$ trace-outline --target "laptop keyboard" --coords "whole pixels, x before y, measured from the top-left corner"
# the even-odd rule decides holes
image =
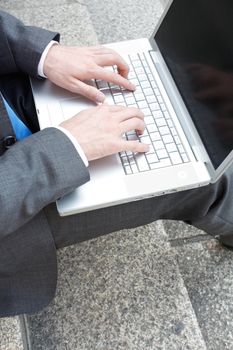
[[[136,91],[132,92],[106,82],[96,80],[97,87],[101,90],[110,90],[115,104],[126,106],[139,108],[144,114],[146,127],[145,131],[142,136],[133,131],[128,132],[123,136],[128,140],[138,140],[150,145],[150,150],[146,153],[120,152],[119,154],[125,174],[131,174],[189,162],[189,158],[179,137],[177,131],[158,88],[144,54],[134,54],[128,56],[128,63],[130,68],[130,72],[128,77],[131,82],[137,86]]]

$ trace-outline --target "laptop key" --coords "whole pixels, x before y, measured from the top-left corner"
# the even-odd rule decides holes
[[[161,126],[163,127],[159,127],[159,131],[161,135],[171,134],[170,133],[169,128],[166,126]]]
[[[141,67],[137,66],[136,65],[135,72],[137,75],[142,74],[146,73],[145,72],[144,69],[140,66]],[[140,64],[141,66],[141,61]]]
[[[102,80],[97,80],[96,83],[99,90],[108,89],[109,89],[109,86],[107,82]]]
[[[152,141],[160,141],[161,140],[161,136],[160,136],[159,132],[152,132],[150,135]]]
[[[146,88],[144,89],[144,93],[146,96],[153,95],[154,97],[154,93],[152,89],[150,88]],[[157,102],[157,99],[156,100]]]
[[[149,170],[149,165],[144,155],[137,155],[136,160],[138,167],[140,171],[144,171]]]
[[[146,95],[146,99],[149,104],[156,102],[157,102],[157,100],[155,96],[151,95],[147,96]]]
[[[116,96],[113,95],[115,103],[117,104],[123,102],[124,102],[124,97],[121,95],[114,95]]]
[[[167,145],[166,143],[166,148],[169,153],[172,152],[173,152],[177,151],[177,147],[176,147],[175,143],[168,143]]]
[[[159,141],[153,141],[153,145],[156,151],[162,149],[166,150],[164,149],[164,145],[162,141],[161,140]],[[166,155],[167,157],[167,154]]]
[[[155,111],[152,111],[153,116],[156,118],[158,118],[163,117],[163,113],[159,110]]]
[[[124,167],[125,171],[127,175],[132,174],[132,172],[131,167],[127,165],[127,166]]]
[[[156,154],[147,154],[146,157],[149,163],[149,164],[159,162],[159,160]]]
[[[171,164],[171,162],[169,158],[165,158],[156,163],[151,163],[150,166],[151,170],[153,170],[168,166],[172,165]]]
[[[150,103],[150,105],[149,105],[151,110],[154,111],[161,109],[160,108],[158,103]]]
[[[148,81],[147,75],[145,74],[140,74],[137,76],[139,81]]]
[[[172,143],[173,141],[173,137],[170,135],[164,135],[162,138],[164,143],[166,144],[167,143]]]
[[[141,83],[141,87],[144,89],[149,88],[151,86],[150,82],[146,80],[147,81],[142,81]]]
[[[178,164],[182,163],[182,160],[179,153],[177,152],[171,152],[169,155],[173,164]]]
[[[135,101],[134,97],[127,97],[127,95],[125,99],[126,103],[127,106],[136,105],[136,101]]]
[[[184,163],[189,162],[188,156],[184,153],[181,154],[181,155],[183,162],[186,162]]]
[[[150,124],[146,126],[147,129],[149,133],[153,133],[158,131],[158,129],[156,125],[154,124]]]
[[[145,115],[143,116],[151,116],[151,111],[148,107],[146,108],[141,108],[141,112]]]
[[[146,108],[148,105],[146,101],[138,101],[138,107],[141,109]]]
[[[159,149],[161,150],[157,150],[157,154],[159,159],[166,158],[168,157],[168,154],[166,150],[164,149]]]
[[[165,126],[167,125],[166,120],[163,118],[157,118],[156,121],[156,123],[158,127]]]
[[[145,97],[143,93],[139,93],[135,92],[134,94],[136,102],[137,101],[141,101],[145,100]]]

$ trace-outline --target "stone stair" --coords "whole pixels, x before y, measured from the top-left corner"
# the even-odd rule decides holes
[[[58,256],[60,269],[57,295],[53,303],[43,311],[35,315],[27,317],[27,327],[30,334],[31,344],[30,350],[69,350],[73,349],[84,350],[98,350],[117,349],[121,350],[162,349],[188,349],[197,350],[206,348],[199,326],[176,260],[176,256],[168,241],[162,222],[130,230],[125,230],[71,247],[59,251]]]

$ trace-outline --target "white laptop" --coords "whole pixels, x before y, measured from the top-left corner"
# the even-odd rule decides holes
[[[138,136],[134,130],[123,136],[129,139],[139,138],[150,145],[150,151],[145,154],[135,154],[124,152],[89,163],[89,167],[91,180],[87,183],[57,201],[58,213],[63,216],[150,197],[203,186],[216,181],[233,161],[233,137],[229,137],[229,124],[232,112],[227,109],[226,98],[222,98],[222,88],[218,97],[218,89],[212,88],[222,85],[227,70],[232,72],[233,64],[233,42],[231,36],[233,32],[233,5],[231,1],[195,0],[174,0],[169,3],[155,31],[150,39],[141,39],[116,43],[108,45],[122,55],[128,62],[131,68],[129,78],[138,87],[134,93],[101,81],[90,82],[104,91],[108,103],[140,107],[145,116],[146,128],[144,135]],[[63,120],[76,114],[81,110],[93,106],[92,102],[52,85],[49,81],[32,80],[33,93],[41,129],[59,124]]]

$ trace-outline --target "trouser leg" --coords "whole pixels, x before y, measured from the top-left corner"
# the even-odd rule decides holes
[[[200,188],[159,197],[152,198],[97,210],[65,217],[59,217],[54,203],[44,209],[53,233],[56,245],[58,248],[72,244],[125,228],[132,228],[152,222],[158,219],[168,219],[189,221],[195,226],[213,235],[224,235],[230,237],[233,233],[233,218],[232,209],[233,187],[231,187],[233,167],[215,184]]]

